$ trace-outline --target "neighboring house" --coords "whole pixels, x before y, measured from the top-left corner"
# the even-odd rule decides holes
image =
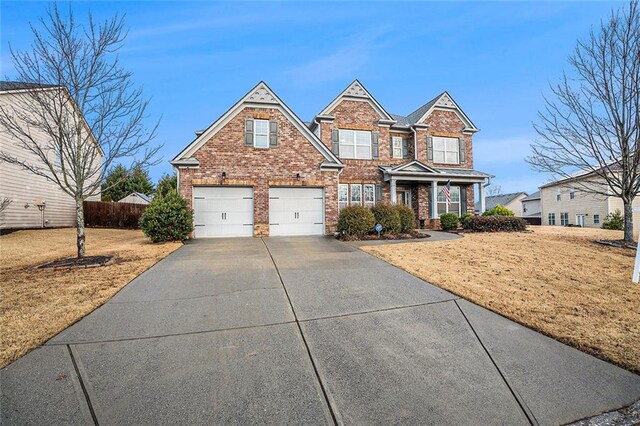
[[[583,174],[574,177],[549,183],[540,187],[542,221],[543,225],[565,226],[569,225],[593,228],[601,228],[603,222],[609,213],[619,210],[623,213],[623,203],[620,197],[599,195],[586,192],[576,182],[582,182],[583,186],[591,181],[602,179],[591,174]],[[633,212],[633,223],[634,229],[640,229],[640,213]],[[640,199],[636,198],[633,203],[633,208],[640,207]]]
[[[153,199],[153,195],[148,195],[137,192],[133,192],[121,199],[117,201],[120,203],[128,203],[141,204],[148,205]]]
[[[59,227],[76,226],[76,209],[74,199],[66,193],[56,184],[43,177],[34,174],[16,165],[14,165],[0,160],[0,198],[8,198],[13,201],[3,213],[0,219],[0,227],[4,229],[17,229],[47,227]],[[22,92],[36,88],[43,90],[67,90],[56,86],[49,86],[14,82],[0,81],[0,105],[18,108],[17,96]],[[46,166],[39,157],[22,149],[5,129],[0,128],[0,150],[16,158],[36,164],[42,162],[42,167]],[[48,150],[52,160],[55,160],[56,153],[51,147],[49,136],[45,133],[37,134],[32,127],[31,134],[41,146],[43,150]],[[100,200],[100,194],[87,199],[90,200]]]
[[[483,211],[484,188],[490,175],[473,169],[472,135],[479,130],[447,93],[442,93],[407,116],[389,114],[357,79],[308,123],[304,123],[264,82],[260,82],[208,128],[197,132],[195,140],[170,162],[177,170],[179,191],[190,202],[194,212],[195,237],[289,235],[321,235],[335,232],[339,210],[349,205],[371,206],[378,202],[404,203],[412,207],[422,227],[436,225],[440,214],[449,211],[457,213]],[[447,181],[451,181],[451,205],[447,206],[442,190]],[[475,184],[479,193],[480,205],[474,206]]]
[[[503,206],[512,211],[516,217],[523,217],[523,210],[521,202],[528,194],[525,192],[516,192],[518,193],[513,193],[489,196],[486,197],[486,210],[492,209],[498,205]]]
[[[541,200],[540,191],[538,191],[530,195],[529,195],[521,200],[522,206],[522,216],[529,224],[536,225],[541,225]]]

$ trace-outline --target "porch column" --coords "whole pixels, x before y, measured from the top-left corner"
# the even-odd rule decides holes
[[[438,218],[437,201],[437,186],[438,182],[434,180],[435,181],[431,181],[431,197],[430,210],[431,214],[430,215],[432,219],[434,219]]]
[[[395,204],[396,202],[396,179],[393,177],[391,177],[390,184],[390,202],[391,204]]]
[[[485,191],[484,182],[482,182],[478,184],[479,188],[479,214],[480,214],[484,213],[485,209]]]

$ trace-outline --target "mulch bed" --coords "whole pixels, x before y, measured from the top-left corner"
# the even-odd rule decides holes
[[[637,248],[637,244],[635,243],[630,243],[626,242],[623,240],[596,240],[597,243],[614,247],[618,248],[622,248],[635,250]]]
[[[85,268],[103,266],[113,258],[113,256],[89,256],[87,257],[78,258],[76,257],[61,259],[41,265],[37,266],[38,269],[50,269],[73,268]]]
[[[429,238],[431,235],[423,233],[416,232],[414,233],[392,234],[381,234],[379,237],[378,234],[368,234],[361,238],[352,236],[339,237],[345,241],[360,241],[383,240],[393,240],[416,239]]]

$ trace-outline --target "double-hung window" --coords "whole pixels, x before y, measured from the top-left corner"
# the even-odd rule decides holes
[[[556,225],[555,213],[548,213],[548,224],[552,226]]]
[[[560,213],[560,222],[561,226],[567,226],[569,223],[569,217],[568,213]]]
[[[595,224],[599,224],[600,222],[600,215],[598,214],[594,214],[593,217],[593,223]]]
[[[433,160],[435,163],[454,164],[460,164],[459,158],[460,154],[459,149],[459,141],[457,138],[443,137],[439,137],[433,136]]]
[[[402,142],[402,138],[394,136],[393,138],[392,136],[392,157],[395,158],[403,158]]]
[[[558,189],[556,193],[556,201],[561,201],[561,191]]]
[[[460,186],[450,186],[450,192],[451,202],[449,206],[447,206],[446,196],[443,191],[444,186],[438,186],[438,194],[437,198],[438,204],[438,216],[439,216],[445,213],[455,213],[460,216],[461,212],[461,207]]]
[[[348,195],[349,184],[339,184],[338,189],[338,204],[339,210],[340,210],[348,206],[349,202]]]
[[[363,184],[364,190],[364,205],[367,207],[373,207],[375,204],[375,185],[371,184],[365,184],[364,186]]]
[[[351,130],[339,129],[339,152],[341,158],[352,159],[372,159],[372,133],[369,131]]]
[[[269,120],[264,120],[254,119],[254,147],[259,148],[269,148]]]
[[[569,197],[570,199],[574,199],[575,197],[575,191],[576,193],[575,189],[571,189],[569,192]]]

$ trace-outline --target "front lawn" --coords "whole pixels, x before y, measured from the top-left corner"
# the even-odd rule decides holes
[[[527,326],[540,331],[570,345],[640,374],[640,286],[631,283],[635,251],[604,246],[594,243],[595,239],[622,239],[622,232],[591,229],[552,227],[532,227],[533,233],[520,233],[467,234],[461,239],[448,241],[369,246],[362,249],[440,287]]]
[[[33,269],[38,265],[61,258],[75,255],[75,228],[20,231],[0,237],[0,287],[2,291],[0,299],[0,367],[6,365],[36,347],[103,304],[131,280],[182,245],[178,243],[152,244],[139,230],[87,229],[86,255],[113,255],[114,259],[106,266],[81,269],[43,270]]]

